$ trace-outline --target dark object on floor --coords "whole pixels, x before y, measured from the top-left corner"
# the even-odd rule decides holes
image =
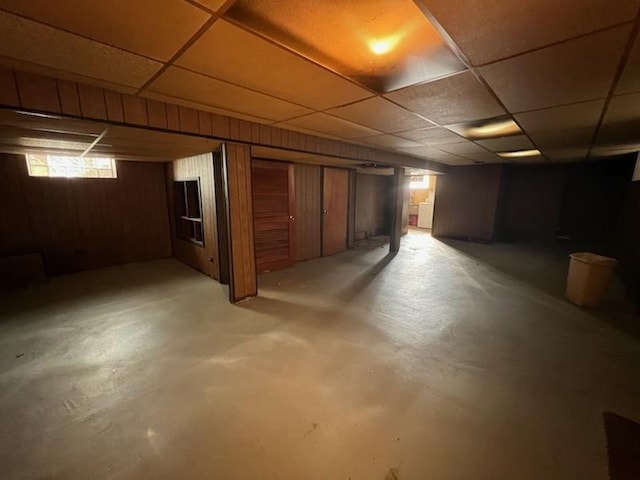
[[[640,424],[611,412],[604,412],[603,414],[607,439],[607,444],[609,460],[609,472],[611,480],[636,480],[640,479]]]
[[[389,236],[372,236],[365,239],[355,241],[355,249],[360,250],[371,250],[385,246],[389,243]]]

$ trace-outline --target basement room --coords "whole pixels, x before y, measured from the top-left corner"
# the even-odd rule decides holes
[[[640,0],[386,0],[326,2],[303,0],[136,0],[86,1],[0,0],[0,412],[0,478],[13,479],[460,480],[464,479],[629,480],[640,476]]]

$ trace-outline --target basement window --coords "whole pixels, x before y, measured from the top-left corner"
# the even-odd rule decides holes
[[[176,231],[177,237],[202,246],[204,245],[200,188],[199,178],[194,180],[174,181],[174,210],[176,218]]]
[[[50,154],[27,154],[26,158],[29,176],[38,177],[84,178],[117,178],[117,173],[114,159],[102,157],[79,157]]]

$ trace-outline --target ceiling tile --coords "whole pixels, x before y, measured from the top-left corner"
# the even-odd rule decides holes
[[[542,149],[561,148],[589,148],[592,142],[596,127],[566,129],[555,131],[549,131],[529,134],[538,148]]]
[[[551,108],[513,115],[526,132],[533,133],[562,130],[566,129],[585,128],[591,127],[595,128],[600,118],[605,101],[603,100],[598,100],[594,101]]]
[[[397,133],[397,135],[415,141],[424,145],[435,145],[451,143],[458,143],[464,140],[462,137],[444,128],[436,127],[429,127],[431,128],[426,128],[408,131]]]
[[[617,96],[612,98],[596,141],[597,146],[607,146],[621,148],[631,147],[635,146],[640,151],[640,93],[635,93],[621,96]]]
[[[208,13],[186,2],[177,2],[173,0],[154,0],[152,7],[148,0],[130,0],[114,3],[107,1],[67,0],[62,3],[58,1],[24,0],[3,0],[1,8],[67,31],[142,55],[162,61],[168,61],[197,31],[210,17]]]
[[[409,85],[441,77],[463,70],[465,66],[451,50],[439,33],[412,0],[341,1],[321,2],[314,0],[237,0],[225,14],[229,18],[321,64],[378,92],[386,92]]]
[[[447,152],[442,151],[433,147],[422,146],[424,147],[406,148],[400,148],[401,151],[409,155],[446,164],[451,165],[473,164],[473,161]]]
[[[480,140],[475,142],[494,152],[500,152],[535,149],[535,147],[525,135],[517,135],[515,136],[503,137],[494,139]]]
[[[489,163],[505,163],[505,159],[493,153],[483,150],[485,151],[478,151],[477,153],[469,154],[460,154],[459,156],[472,160],[476,162]]]
[[[470,71],[466,71],[440,80],[409,87],[387,94],[386,97],[410,110],[419,114],[441,125],[492,117],[505,114],[504,110]]]
[[[640,91],[640,35],[636,40],[629,57],[625,69],[616,89],[616,94],[622,94],[636,92]]]
[[[493,0],[489,2],[485,0],[419,0],[425,5],[474,65],[479,65],[565,40],[634,19],[640,4],[639,0],[517,0]]]
[[[359,142],[372,145],[396,149],[399,148],[405,148],[420,147],[420,144],[404,138],[389,134],[381,135],[370,136],[358,139]]]
[[[170,67],[144,91],[150,94],[158,94],[208,106],[221,108],[240,113],[270,119],[274,121],[280,121],[309,113],[311,111],[300,106],[214,79],[176,67]]]
[[[553,149],[577,149],[581,151],[590,147],[604,104],[604,99],[588,102],[524,113],[515,115],[516,118],[538,147],[546,151]],[[559,155],[565,155],[561,151]]]
[[[387,133],[393,133],[408,130],[417,129],[422,127],[433,126],[433,124],[417,115],[402,108],[381,97],[375,97],[349,105],[330,110],[328,113]]]
[[[488,151],[480,145],[470,141],[462,141],[464,142],[442,145],[437,146],[439,150],[472,160],[490,163],[501,163],[505,161],[502,158],[493,153]]]
[[[442,152],[442,153],[430,156],[427,159],[442,163],[448,165],[454,166],[471,165],[478,163],[469,159]]]
[[[443,145],[439,145],[437,148],[440,150],[458,155],[460,155],[472,153],[476,153],[480,151],[487,152],[484,148],[471,141],[464,140],[459,142]]]
[[[542,149],[542,153],[551,163],[563,163],[578,162],[586,160],[590,148],[572,148],[568,147],[566,148],[546,148]]]
[[[415,156],[423,156],[425,157],[430,154],[444,153],[441,151],[434,147],[430,146],[418,146],[420,147],[401,148],[397,149],[400,151]]]
[[[509,110],[514,113],[601,98],[606,97],[612,85],[614,76],[630,31],[629,25],[599,33],[480,68],[480,73]]]
[[[220,141],[194,136],[190,136],[129,127],[111,126],[105,137],[93,149],[94,153],[102,152],[108,154],[125,157],[134,155],[138,158],[145,158],[159,160],[171,160],[210,152],[214,150],[220,145]]]
[[[313,113],[313,114],[293,119],[277,125],[284,128],[295,127],[301,128],[313,132],[317,132],[336,137],[346,139],[352,139],[372,135],[379,135],[380,132],[345,120],[322,113]]]
[[[223,20],[219,20],[177,60],[176,64],[198,72],[319,110],[330,108],[370,97],[372,93],[305,59]]]
[[[197,3],[213,11],[216,11],[226,3],[226,0],[195,0],[196,2]]]
[[[99,79],[110,83],[139,88],[161,67],[160,63],[103,44],[7,13],[0,11],[0,56],[25,62],[44,68],[55,76],[58,71],[67,72],[85,77]]]

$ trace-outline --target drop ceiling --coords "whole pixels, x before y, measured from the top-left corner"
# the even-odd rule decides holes
[[[0,109],[0,151],[19,154],[30,153],[49,153],[76,156],[86,153],[91,156],[108,156],[120,161],[144,161],[163,162],[215,151],[221,142],[210,139],[187,135],[166,133],[138,128],[108,125],[103,123],[50,115],[42,116]]]
[[[102,2],[79,0],[0,0],[0,66],[42,73],[267,124],[396,152],[451,165],[505,162],[527,163],[579,161],[640,150],[640,42],[638,38],[640,0],[384,0],[320,2],[313,0],[173,0]],[[491,126],[492,120],[516,122],[509,136],[474,137],[469,127]],[[540,150],[541,156],[505,159],[496,154],[522,149]],[[21,126],[5,123],[2,139],[20,138]]]

